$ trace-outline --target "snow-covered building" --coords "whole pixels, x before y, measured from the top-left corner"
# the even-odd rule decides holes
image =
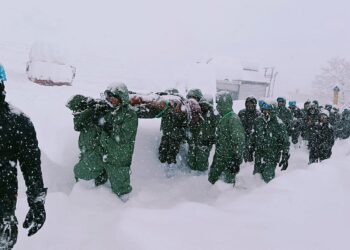
[[[260,68],[251,64],[233,63],[224,63],[217,66],[217,70],[216,90],[219,91],[225,90],[231,93],[234,100],[239,100],[244,99],[249,96],[255,96],[256,98],[260,98],[267,97],[268,92],[270,85],[270,73],[266,72],[266,68]]]

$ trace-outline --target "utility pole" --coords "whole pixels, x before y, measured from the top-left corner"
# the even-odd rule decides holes
[[[266,67],[264,68],[265,70],[264,77],[269,79],[269,85],[267,93],[267,97],[271,97],[273,94],[273,88],[272,84],[274,84],[273,81],[274,80],[276,79],[277,71],[275,74],[275,68],[273,67]]]
[[[278,72],[275,72],[273,77],[273,81],[272,92],[270,97],[274,95],[275,84],[276,82],[276,78],[278,74]]]

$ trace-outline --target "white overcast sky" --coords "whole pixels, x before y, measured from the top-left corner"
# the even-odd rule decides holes
[[[146,63],[167,61],[180,64],[185,61],[194,61],[210,58],[230,57],[259,64],[263,66],[275,66],[279,72],[278,79],[278,92],[296,88],[309,88],[311,82],[321,66],[331,57],[338,56],[350,59],[350,1],[342,0],[235,0],[116,0],[104,0],[94,1],[72,0],[50,1],[38,0],[24,1],[15,0],[6,2],[7,10],[0,18],[4,30],[0,41],[5,39],[9,41],[18,40],[32,41],[50,39],[55,39],[72,47],[74,51],[82,53],[96,53],[102,56],[118,57],[120,61]]]

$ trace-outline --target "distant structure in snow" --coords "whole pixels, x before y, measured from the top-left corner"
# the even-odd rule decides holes
[[[68,64],[63,56],[63,53],[57,47],[47,43],[35,43],[32,47],[30,52],[29,59],[27,63],[26,71],[28,79],[31,81],[42,85],[51,86],[72,85],[76,72],[76,68]]]
[[[224,90],[230,92],[234,100],[240,100],[244,99],[249,96],[255,96],[256,98],[260,98],[267,97],[269,93],[271,82],[275,79],[276,74],[272,73],[268,75],[267,70],[273,68],[266,68],[260,71],[258,67],[254,67],[243,65],[238,69],[234,69],[231,74],[231,79],[226,78],[224,79],[217,79],[216,84],[216,88],[218,92]]]

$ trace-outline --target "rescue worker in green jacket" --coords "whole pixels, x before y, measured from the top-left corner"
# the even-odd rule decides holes
[[[333,108],[334,107],[330,104],[326,104],[325,107],[325,111],[326,109],[329,113],[329,123],[333,126],[337,125],[336,124],[336,119],[335,114]]]
[[[105,164],[105,168],[113,191],[115,193],[120,197],[131,192],[132,188],[130,184],[131,165],[135,142],[138,124],[138,119],[136,113],[129,104],[129,97],[128,90],[125,84],[121,83],[109,86],[105,92],[106,101],[112,108],[105,116],[101,118],[99,123],[103,128],[101,135],[100,142],[103,149],[103,160]]]
[[[222,175],[226,183],[231,183],[235,186],[235,178],[240,169],[240,165],[242,162],[243,154],[245,147],[245,131],[239,118],[233,111],[232,106],[233,102],[231,96],[228,92],[222,91],[217,93],[216,99],[217,107],[219,114],[218,122],[216,132],[216,148],[213,162],[210,168],[208,179],[210,183],[214,184]]]
[[[250,143],[251,144],[251,148],[254,153],[255,162],[254,163],[254,170],[253,174],[261,174],[263,180],[267,183],[275,177],[275,170],[278,163],[282,170],[286,170],[288,166],[289,154],[289,147],[290,145],[287,131],[284,124],[277,117],[273,106],[269,104],[265,103],[262,108],[263,112],[261,116],[256,119],[254,125]]]
[[[290,110],[293,116],[293,120],[292,120],[290,133],[292,140],[293,144],[295,144],[298,142],[299,136],[301,132],[301,123],[303,116],[302,112],[296,105],[296,101],[289,101],[288,109]]]
[[[137,115],[129,105],[129,96],[127,87],[123,83],[109,86],[105,92],[106,102],[110,108],[106,108],[101,112],[97,112],[91,117],[96,117],[94,122],[98,127],[98,136],[92,133],[91,141],[97,146],[96,153],[87,158],[87,164],[77,164],[74,169],[75,176],[80,179],[87,180],[95,179],[103,175],[110,181],[113,192],[123,199],[124,195],[130,193],[132,189],[130,182],[130,169],[135,142],[138,123]]]
[[[308,100],[305,102],[304,103],[302,110],[301,108],[302,119],[304,119],[307,115],[308,109],[310,108],[311,104],[312,103]]]
[[[315,126],[319,121],[319,110],[316,105],[317,104],[311,104],[306,111],[306,113],[301,121],[300,129],[302,138],[307,141],[309,140],[311,135],[314,131]]]
[[[103,151],[100,142],[100,138],[102,130],[101,126],[99,126],[98,121],[100,115],[102,111],[102,104],[91,98],[80,95],[75,95],[67,104],[68,108],[73,111],[73,115],[74,129],[79,132],[79,146],[80,152],[79,161],[74,168],[74,172],[79,171],[75,177],[78,181],[80,174],[79,169],[83,169],[85,173],[87,168],[92,173],[103,169],[102,173],[98,176],[94,177],[96,186],[103,184],[108,180],[107,174],[103,166]]]
[[[332,154],[332,149],[335,140],[333,127],[330,125],[328,116],[329,112],[320,108],[319,119],[319,123],[315,124],[309,139],[309,164],[310,164],[330,158]]]
[[[334,114],[334,124],[336,124],[341,120],[342,116],[339,109],[340,108],[334,107],[333,106],[332,111]]]
[[[288,105],[288,109],[291,111],[293,118],[298,119],[302,119],[303,115],[302,112],[298,106],[297,108],[296,101],[289,101]]]
[[[245,131],[246,141],[246,145],[244,154],[244,158],[243,156],[245,162],[249,162],[253,161],[253,156],[248,153],[252,151],[249,148],[249,138],[251,135],[255,119],[260,116],[261,112],[257,110],[256,105],[257,107],[257,102],[256,98],[252,97],[247,97],[245,103],[245,109],[239,111],[238,115],[241,121]]]
[[[188,119],[187,114],[181,110],[182,104],[181,100],[175,100],[171,102],[167,101],[166,106],[160,113],[161,121],[161,132],[162,136],[159,148],[159,159],[161,163],[175,164],[177,162],[176,157],[179,152],[181,144],[185,142],[186,136],[186,131]],[[170,95],[179,93],[176,89],[172,89],[167,93]]]
[[[209,163],[209,156],[212,146],[215,142],[216,118],[214,114],[213,105],[208,102],[204,97],[200,89],[190,89],[186,97],[188,99],[193,99],[197,101],[201,109],[201,113],[200,118],[198,123],[191,123],[189,126],[189,132],[187,137],[187,141],[189,146],[188,153],[188,163],[189,167],[193,170],[202,171],[207,171]]]
[[[348,109],[344,109],[342,113],[342,117],[340,121],[335,125],[335,134],[336,138],[345,139],[349,138],[350,136],[350,110]]]
[[[277,100],[277,117],[280,118],[285,125],[289,136],[292,134],[292,127],[293,115],[290,110],[286,107],[286,99],[282,97],[278,97]]]
[[[258,104],[260,112],[262,112],[262,108],[265,102],[265,101],[260,99],[259,101],[258,99]]]

